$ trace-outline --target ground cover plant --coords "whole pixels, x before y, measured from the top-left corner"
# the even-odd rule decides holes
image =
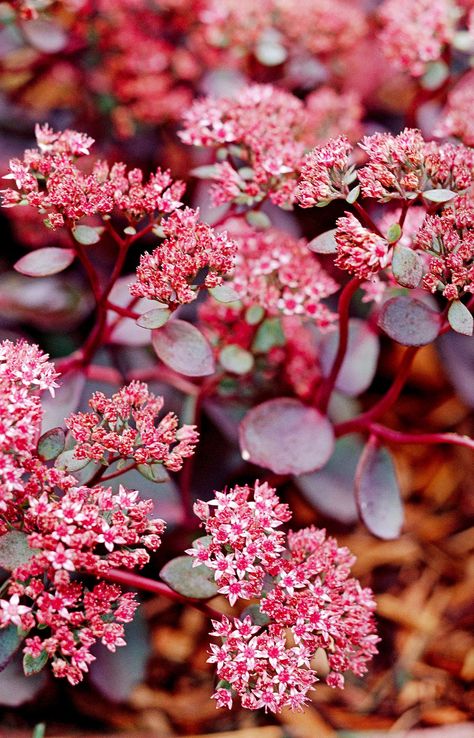
[[[260,4],[206,0],[69,0],[0,2],[0,116],[4,247],[0,269],[0,665],[0,695],[9,727],[29,729],[39,720],[64,732],[69,720],[55,711],[62,695],[85,727],[161,730],[171,736],[250,725],[254,733],[282,725],[298,734],[336,735],[336,730],[454,724],[459,732],[471,717],[474,640],[472,633],[472,454],[474,258],[474,20],[474,6],[466,0],[351,2],[269,0]],[[108,702],[114,718],[80,703],[94,688]],[[200,719],[193,688],[204,683],[204,716]]]

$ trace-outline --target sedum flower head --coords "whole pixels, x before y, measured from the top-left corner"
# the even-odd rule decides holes
[[[181,469],[184,459],[192,455],[198,439],[198,433],[194,426],[184,425],[180,428],[177,416],[171,412],[159,419],[164,402],[162,397],[153,395],[145,383],[134,381],[121,389],[110,398],[99,392],[94,393],[89,403],[93,412],[72,414],[66,420],[66,424],[77,443],[74,450],[76,458],[93,460],[108,464],[118,459],[131,459],[138,465],[149,465],[161,463],[168,469],[175,471]]]
[[[238,487],[216,495],[209,503],[198,502],[194,509],[203,522],[208,537],[198,540],[188,553],[195,558],[195,565],[205,565],[212,571],[219,591],[234,605],[240,600],[258,599],[259,603],[239,619],[225,617],[219,622],[215,621],[213,635],[221,639],[221,644],[212,646],[209,662],[215,663],[220,682],[214,696],[219,706],[231,707],[234,698],[238,697],[244,707],[278,712],[285,707],[300,708],[308,699],[307,694],[318,679],[311,663],[319,648],[325,652],[329,666],[328,685],[343,687],[345,671],[352,671],[357,675],[365,674],[367,661],[376,653],[377,638],[373,618],[375,604],[372,592],[349,575],[354,559],[346,547],[341,547],[323,531],[312,527],[286,535],[277,529],[291,517],[287,507],[279,502],[274,489],[256,482],[253,491],[248,487]]]
[[[380,271],[390,265],[391,255],[391,247],[385,239],[364,227],[352,213],[346,213],[344,217],[338,219],[336,225],[335,239],[337,244],[337,257],[335,261],[336,266],[353,274],[362,279],[371,279]]]
[[[339,136],[330,140],[327,144],[316,147],[306,155],[301,168],[301,177],[296,192],[296,198],[301,207],[312,207],[319,204],[326,204],[331,201],[340,198],[345,199],[349,191],[349,184],[352,180],[352,169],[350,165],[350,155],[353,148],[346,136]]]

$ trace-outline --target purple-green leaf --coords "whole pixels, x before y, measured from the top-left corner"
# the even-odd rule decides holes
[[[240,448],[244,459],[269,469],[278,474],[304,474],[320,468],[327,462],[334,448],[334,436],[332,427],[327,418],[314,408],[306,406],[296,399],[290,398],[277,398],[263,403],[250,410],[241,423],[239,431]]]
[[[143,328],[150,329],[156,329],[162,327],[168,320],[171,314],[169,310],[164,308],[154,308],[142,314],[136,321],[137,325]]]
[[[164,566],[160,572],[160,577],[175,591],[187,597],[195,599],[207,599],[216,595],[217,591],[217,587],[213,580],[213,572],[204,565],[193,567],[194,559],[188,556],[180,556],[171,560]]]
[[[212,349],[207,340],[195,326],[183,320],[174,319],[169,321],[162,327],[152,332],[152,345],[158,357],[169,367],[175,371],[187,376],[207,376],[213,374],[215,367]]]
[[[423,268],[421,260],[418,254],[413,250],[405,246],[399,244],[394,247],[392,262],[392,272],[395,279],[400,285],[409,288],[416,288],[419,284],[423,275]]]
[[[385,302],[381,310],[378,321],[379,326],[392,339],[403,345],[410,346],[421,346],[431,343],[438,335],[441,325],[440,315],[419,300],[406,296],[399,296],[392,298]]]
[[[24,532],[16,530],[9,530],[0,537],[0,567],[8,571],[11,571],[20,566],[28,562],[31,557],[37,552],[30,547],[27,540],[27,536]]]
[[[0,630],[0,671],[3,671],[10,661],[20,646],[22,639],[18,634],[18,628],[14,625],[10,625]]]
[[[467,306],[457,299],[450,304],[447,316],[451,328],[458,333],[468,336],[473,336],[474,321],[473,317]]]
[[[56,427],[47,431],[39,439],[37,447],[37,451],[39,458],[43,461],[49,461],[56,458],[64,450],[65,442],[65,433],[62,427]]]
[[[331,229],[317,236],[308,243],[308,248],[312,251],[319,254],[333,254],[337,253],[337,244],[335,238],[336,229]]]
[[[32,277],[43,277],[52,275],[63,271],[72,264],[75,258],[75,253],[73,249],[69,249],[54,247],[45,247],[30,252],[17,261],[14,266],[14,269],[21,274]]]
[[[353,317],[349,322],[349,330],[348,343],[346,355],[336,381],[336,388],[350,397],[354,397],[365,391],[371,384],[376,371],[379,352],[379,339],[367,322]],[[336,355],[338,344],[338,331],[334,331],[324,336],[320,346],[320,360],[323,375],[328,377]]]
[[[367,444],[360,458],[355,477],[355,484],[356,500],[361,518],[369,530],[375,535],[383,539],[393,539],[399,536],[403,523],[403,509],[398,481],[396,476],[391,454],[384,448],[379,446],[373,438]]]

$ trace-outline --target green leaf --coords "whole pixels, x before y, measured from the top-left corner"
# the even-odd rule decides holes
[[[252,210],[247,213],[245,217],[248,223],[255,228],[259,230],[264,230],[268,229],[271,225],[271,221],[269,217],[264,212]]]
[[[193,567],[193,558],[186,556],[180,556],[168,562],[162,569],[159,576],[175,591],[187,597],[195,599],[207,599],[217,595],[217,587],[213,580],[213,572],[204,565]]]
[[[140,327],[152,330],[163,326],[171,316],[170,310],[165,308],[154,308],[142,314],[136,321],[136,322]]]
[[[360,186],[358,185],[350,191],[346,198],[346,202],[350,203],[348,204],[352,204],[358,199],[360,192]]]
[[[32,736],[31,738],[44,738],[46,729],[46,724],[44,723],[39,723],[34,727],[33,731]]]
[[[245,313],[245,321],[250,325],[256,325],[261,322],[265,314],[265,310],[262,306],[258,305],[253,305],[248,307]]]
[[[392,272],[395,279],[400,285],[409,288],[416,288],[419,284],[423,275],[423,266],[420,258],[418,254],[410,248],[399,244],[394,248],[392,260]]]
[[[335,237],[336,229],[331,229],[317,236],[308,243],[308,248],[315,253],[324,254],[333,254],[337,253],[337,244]]]
[[[28,654],[25,654],[23,658],[23,669],[26,676],[30,676],[38,673],[43,669],[46,664],[48,660],[48,654],[46,650],[43,650],[39,656],[35,658]]]
[[[231,285],[224,283],[208,290],[213,298],[219,302],[224,303],[229,303],[236,302],[240,301],[240,296],[234,289]]]
[[[18,649],[23,639],[18,633],[18,628],[14,625],[10,625],[0,630],[0,671],[2,671],[8,664]]]
[[[252,345],[252,351],[258,353],[266,353],[271,349],[275,347],[285,346],[285,339],[279,318],[271,318],[266,320],[260,325],[258,329]]]
[[[428,64],[425,72],[420,81],[421,87],[427,90],[437,90],[447,79],[450,73],[449,66],[444,61],[438,60]]]
[[[388,228],[387,235],[387,239],[388,243],[396,243],[400,238],[402,234],[402,229],[398,223],[394,223]]]
[[[0,536],[0,566],[10,572],[19,566],[27,563],[33,557],[37,550],[30,547],[27,540],[27,536],[24,532],[16,530],[11,530]]]
[[[422,197],[427,200],[431,202],[438,203],[443,203],[448,202],[456,197],[457,193],[447,189],[436,189],[428,190],[422,193]]]
[[[253,604],[244,609],[239,616],[240,620],[244,620],[245,617],[249,616],[253,624],[261,626],[267,625],[270,621],[269,617],[265,614],[260,611],[259,605]]]
[[[143,477],[152,482],[157,483],[161,483],[165,482],[169,480],[169,476],[163,464],[155,463],[157,464],[141,464],[137,466],[137,470]]]
[[[254,359],[251,353],[237,345],[232,344],[227,346],[226,346],[220,351],[219,358],[220,362],[224,369],[234,374],[243,375],[251,371],[254,364]]]
[[[37,451],[39,458],[43,461],[49,461],[54,459],[64,450],[65,442],[65,435],[64,430],[60,427],[56,427],[47,431],[39,439],[37,447]]]
[[[101,235],[103,231],[103,227],[92,227],[84,225],[78,225],[72,232],[74,237],[77,242],[83,245],[92,245],[98,243],[100,240]]]
[[[451,328],[458,333],[469,336],[473,336],[474,324],[474,320],[472,315],[468,308],[460,300],[455,300],[450,305],[447,316]]]
[[[90,459],[77,459],[74,454],[74,449],[70,449],[62,452],[56,459],[54,466],[59,469],[69,472],[73,472],[78,471],[82,469],[90,463]]]
[[[212,179],[216,177],[218,173],[218,168],[214,165],[203,165],[192,169],[189,173],[193,176],[200,179]]]

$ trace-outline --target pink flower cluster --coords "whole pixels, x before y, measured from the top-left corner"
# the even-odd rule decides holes
[[[28,204],[46,215],[45,222],[52,229],[60,227],[67,223],[72,226],[85,216],[104,215],[117,211],[134,225],[146,216],[156,217],[162,213],[170,213],[181,206],[180,199],[184,191],[184,185],[180,182],[173,183],[168,172],[163,172],[159,169],[144,183],[142,170],[136,169],[127,172],[124,164],[118,163],[109,168],[105,161],[95,161],[91,173],[84,173],[75,163],[77,158],[88,155],[93,140],[84,134],[69,130],[55,133],[46,125],[36,127],[37,149],[26,150],[23,160],[15,159],[10,160],[10,173],[3,178],[15,180],[18,190],[8,189],[2,191],[3,207]]]
[[[191,302],[197,298],[200,289],[216,287],[222,283],[223,277],[233,269],[237,245],[223,232],[218,234],[207,224],[199,221],[199,210],[186,208],[173,214],[162,226],[165,239],[152,253],[146,253],[141,256],[137,272],[137,282],[131,285],[130,290],[131,294],[137,297],[144,297],[164,303],[174,309],[180,305]],[[206,270],[206,275],[202,285],[195,284],[196,279],[202,270]]]
[[[42,413],[39,395],[40,391],[49,390],[53,395],[58,375],[51,363],[47,361],[48,356],[40,351],[38,347],[22,341],[15,343],[5,339],[0,345],[0,534],[5,532],[9,524],[13,524],[21,513],[20,509],[24,493],[24,463],[34,454],[40,432]]]
[[[459,14],[459,9],[453,0],[384,0],[379,12],[383,26],[380,35],[381,46],[388,59],[399,69],[406,70],[416,77],[420,76],[425,72],[427,64],[440,59],[445,48],[453,39]]]
[[[301,207],[306,208],[326,204],[335,199],[345,199],[349,192],[349,184],[355,179],[354,168],[350,163],[350,155],[353,148],[346,136],[337,136],[324,145],[318,146],[307,154],[301,166],[301,176],[296,192],[296,198]]]
[[[77,480],[56,469],[49,469],[38,461],[31,461],[27,463],[30,476],[25,486],[22,527],[32,551],[29,559],[12,571],[8,587],[9,599],[0,599],[0,629],[14,624],[27,635],[24,649],[26,670],[37,671],[51,659],[54,675],[65,677],[73,684],[79,682],[95,657],[90,653],[90,647],[99,640],[111,651],[125,644],[123,623],[131,621],[137,605],[132,594],[122,594],[120,587],[99,582],[91,590],[77,578],[76,574],[85,573],[99,576],[112,567],[132,568],[146,564],[150,558],[146,549],[157,550],[165,524],[161,519],[148,520],[154,502],[140,500],[137,492],[121,488],[115,493],[110,488],[77,486]],[[41,628],[41,635],[33,633],[36,628]]]
[[[361,279],[371,279],[381,270],[390,265],[392,249],[387,241],[372,231],[365,228],[353,214],[347,212],[344,217],[338,219],[336,225],[335,239],[337,244],[337,257],[334,264],[342,269],[354,274]]]
[[[305,104],[307,119],[305,140],[311,147],[315,144],[325,144],[332,138],[343,135],[352,142],[356,142],[360,137],[362,128],[361,121],[363,114],[363,108],[359,97],[356,92],[350,90],[345,92],[337,93],[332,87],[324,86],[312,92],[305,98]]]
[[[385,202],[395,198],[399,199],[412,200],[426,190],[441,188],[461,192],[470,187],[474,180],[474,151],[462,145],[427,143],[419,130],[406,128],[397,136],[387,133],[378,133],[364,138],[360,146],[368,155],[369,163],[357,171],[363,195]]]
[[[66,424],[76,442],[74,453],[77,459],[90,459],[108,465],[120,459],[129,459],[138,465],[150,465],[161,463],[168,469],[175,471],[181,469],[184,459],[192,455],[198,439],[198,433],[194,426],[184,425],[180,428],[177,416],[170,411],[159,421],[158,417],[163,407],[163,398],[152,394],[145,383],[135,381],[122,388],[110,398],[99,392],[94,393],[89,403],[93,412],[72,414],[66,420]]]
[[[415,239],[414,246],[429,255],[428,272],[423,279],[423,284],[425,288],[434,293],[441,291],[444,297],[449,300],[458,300],[466,293],[474,294],[474,208],[471,202],[465,198],[461,198],[451,207],[445,209],[441,215],[427,216]]]
[[[474,72],[472,71],[461,78],[461,79],[448,94],[447,103],[441,120],[436,127],[435,132],[437,136],[455,136],[461,140],[466,146],[474,146]]]
[[[224,618],[221,623],[215,622],[213,634],[223,639],[220,646],[213,646],[210,661],[217,664],[217,674],[222,681],[214,696],[219,706],[231,707],[233,698],[237,695],[245,707],[276,712],[287,706],[294,709],[302,706],[318,676],[310,664],[319,648],[326,653],[329,668],[328,685],[342,687],[344,683],[343,672],[351,670],[359,676],[366,671],[366,663],[376,652],[377,638],[372,614],[375,606],[372,591],[361,588],[358,581],[350,577],[350,568],[354,560],[348,549],[339,547],[334,539],[326,537],[326,532],[313,527],[285,535],[276,529],[291,518],[287,505],[281,504],[272,487],[256,482],[254,488],[238,487],[216,495],[209,503],[197,502],[194,510],[203,523],[208,537],[196,541],[194,547],[186,552],[195,558],[195,565],[205,565],[212,571],[219,590],[234,606],[239,599],[259,599],[258,612],[245,614],[242,620]]]
[[[328,328],[335,317],[321,301],[337,291],[339,286],[324,270],[317,259],[309,250],[305,239],[297,240],[288,234],[273,228],[263,231],[241,228],[234,236],[238,246],[235,270],[230,283],[245,306],[259,305],[265,309],[269,315],[299,315],[313,319],[320,328]]]
[[[180,134],[181,139],[188,144],[219,148],[227,158],[214,166],[213,178],[215,182],[211,192],[213,203],[217,205],[230,201],[248,205],[259,202],[268,196],[276,205],[287,205],[293,203],[296,174],[303,151],[302,135],[305,119],[303,103],[293,95],[268,85],[251,85],[242,89],[235,98],[207,99],[195,102],[184,116],[184,129]]]

